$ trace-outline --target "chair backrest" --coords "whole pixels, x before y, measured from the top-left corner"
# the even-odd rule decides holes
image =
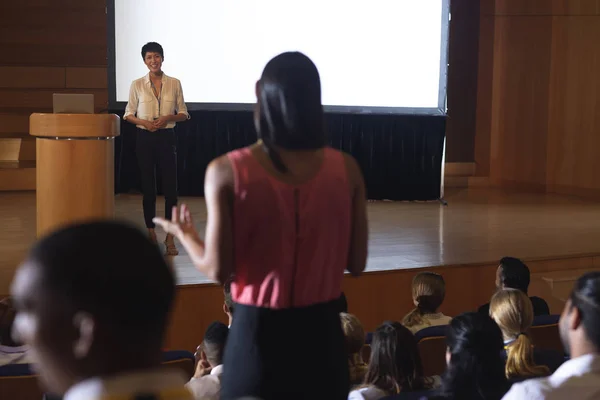
[[[162,362],[163,366],[171,368],[176,368],[185,374],[186,379],[190,380],[194,373],[195,369],[195,359],[194,354],[188,351],[182,350],[172,350],[163,352],[163,357]]]
[[[446,335],[447,327],[445,324],[440,326],[432,326],[416,332],[415,337],[417,339],[419,351],[423,365],[424,375],[427,376],[441,375],[446,369],[446,360],[445,356],[446,352]]]
[[[43,391],[39,386],[36,375],[33,374],[28,364],[13,364],[13,365],[0,366],[0,399],[38,400],[42,399],[43,395]]]
[[[38,383],[37,377],[31,369],[29,364],[14,364],[0,367],[0,399],[39,400],[43,398],[44,394]],[[168,368],[175,368],[182,372],[188,380],[193,376],[195,367],[195,359],[194,354],[188,351],[165,351],[163,354],[162,365]]]
[[[545,349],[554,350],[563,354],[564,354],[564,351],[560,337],[558,323],[560,316],[558,315],[547,315],[543,316],[539,316],[535,317],[531,328],[530,329],[530,335],[532,343],[537,347],[541,349]]]
[[[360,354],[361,352],[361,356],[364,362],[369,363],[370,359],[371,351],[371,347],[369,344],[365,344],[361,349]]]

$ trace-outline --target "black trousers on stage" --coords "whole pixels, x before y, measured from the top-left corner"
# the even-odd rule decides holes
[[[172,207],[177,205],[177,172],[176,143],[175,134],[173,129],[162,129],[152,132],[138,128],[136,140],[136,151],[141,177],[141,183],[143,195],[143,208],[145,223],[148,228],[154,228],[155,224],[152,221],[156,214],[156,170],[161,174],[162,186],[162,190],[165,197],[165,219],[171,219],[172,211]]]

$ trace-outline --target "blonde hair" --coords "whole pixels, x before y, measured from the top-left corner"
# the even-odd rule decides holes
[[[507,288],[499,291],[493,295],[490,304],[490,315],[496,322],[500,328],[505,339],[515,339],[507,348],[507,358],[505,372],[507,378],[531,377],[544,376],[548,375],[550,372],[546,366],[535,364],[533,358],[533,346],[526,332],[532,325],[534,313],[531,301],[527,295],[520,290]]]
[[[345,340],[345,346],[347,354],[351,384],[356,384],[362,381],[367,371],[367,366],[362,357],[361,351],[365,343],[365,334],[364,329],[357,317],[352,314],[341,312],[340,317]]]
[[[414,277],[412,283],[412,299],[416,303],[416,307],[403,318],[402,324],[409,328],[413,326],[419,325],[424,322],[423,315],[430,313],[435,313],[441,305],[445,296],[445,283],[443,277],[439,274],[431,272],[421,272]]]

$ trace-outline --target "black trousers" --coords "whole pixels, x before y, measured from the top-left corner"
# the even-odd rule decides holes
[[[350,385],[348,364],[344,337],[339,316],[338,303],[335,301],[307,307],[275,310],[236,304],[234,317],[227,340],[223,363],[224,367],[221,383],[221,400],[233,400],[245,397],[253,397],[265,400],[347,400]]]
[[[156,214],[156,170],[161,174],[162,186],[162,191],[165,197],[165,219],[171,219],[172,211],[172,207],[177,205],[177,172],[176,143],[175,134],[173,129],[163,129],[152,132],[137,128],[136,151],[141,177],[141,183],[143,195],[143,208],[145,223],[148,228],[154,228],[155,224],[152,221]]]

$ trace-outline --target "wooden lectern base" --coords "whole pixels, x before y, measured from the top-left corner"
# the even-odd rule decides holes
[[[114,215],[114,140],[57,140],[40,138],[37,142],[37,160],[44,160],[44,166],[37,169],[37,232],[39,236],[55,228],[56,221],[74,222],[88,219],[103,218]],[[60,196],[52,195],[60,192]]]
[[[94,219],[114,218],[114,138],[119,135],[119,116],[103,114],[32,114],[30,118],[30,135],[37,137],[37,180],[36,185],[37,195],[37,235],[41,236],[64,225]]]

